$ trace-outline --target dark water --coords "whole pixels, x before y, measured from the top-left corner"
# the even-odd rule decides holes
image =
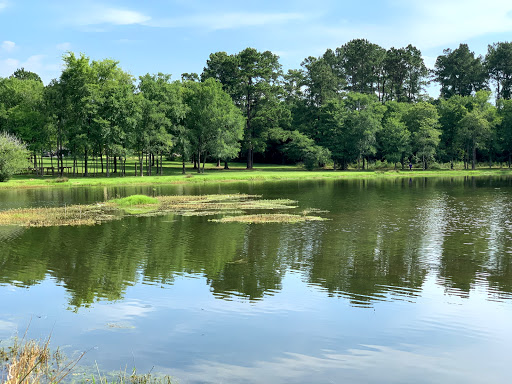
[[[322,215],[331,221],[298,224],[222,224],[209,222],[207,217],[182,217],[176,216],[133,218],[92,227],[31,228],[0,228],[0,345],[5,345],[16,331],[23,333],[30,321],[29,336],[41,339],[52,333],[52,344],[62,346],[70,357],[85,349],[84,370],[98,363],[100,370],[150,371],[168,373],[183,382],[251,382],[264,383],[394,382],[510,383],[512,327],[512,178],[433,179],[354,181],[326,181],[176,186],[149,188],[106,188],[0,191],[0,209],[24,206],[46,206],[93,202],[134,193],[161,194],[187,194],[236,192],[260,194],[265,198],[289,198],[297,200],[300,210],[311,207],[330,211]]]

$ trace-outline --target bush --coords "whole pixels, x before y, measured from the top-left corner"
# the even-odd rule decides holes
[[[24,143],[14,136],[3,131],[0,135],[0,182],[4,182],[16,174],[28,168],[30,164],[28,160],[29,154]]]

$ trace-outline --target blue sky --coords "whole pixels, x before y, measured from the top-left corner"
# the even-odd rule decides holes
[[[432,67],[437,56],[446,48],[456,48],[460,42],[466,43],[478,54],[485,54],[489,43],[510,40],[512,29],[512,0],[483,1],[479,0],[366,0],[358,1],[314,0],[213,1],[183,0],[130,1],[108,0],[87,1],[73,0],[0,0],[0,77],[8,76],[17,68],[22,66],[39,74],[45,82],[59,76],[62,56],[66,51],[82,52],[94,59],[112,58],[120,61],[121,67],[135,76],[159,72],[171,73],[174,79],[179,79],[182,72],[201,72],[210,53],[220,51],[235,53],[249,46],[262,50],[270,50],[279,55],[284,69],[299,68],[301,61],[308,56],[319,56],[328,48],[335,48],[354,38],[365,38],[386,48],[406,46],[410,42],[422,51],[427,66]]]

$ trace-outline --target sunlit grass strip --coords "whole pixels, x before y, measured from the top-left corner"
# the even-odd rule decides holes
[[[435,170],[431,169],[427,170],[414,169],[413,171],[391,169],[387,170],[363,171],[359,170],[339,171],[327,170],[305,171],[293,166],[265,166],[260,164],[256,169],[250,171],[242,169],[240,164],[230,170],[220,170],[210,168],[208,173],[202,174],[191,173],[187,175],[181,175],[181,164],[175,163],[170,163],[165,165],[164,176],[151,176],[137,177],[133,176],[119,177],[112,175],[108,177],[74,177],[70,175],[65,178],[55,178],[48,176],[42,178],[34,175],[26,176],[17,176],[7,182],[0,183],[0,189],[11,189],[100,186],[118,186],[186,184],[193,184],[216,183],[277,182],[287,180],[354,180],[363,179],[368,180],[389,178],[446,177],[481,176],[512,176],[512,170],[501,168],[480,168],[476,170],[465,170],[461,169],[451,170],[447,169]]]
[[[254,214],[256,215],[251,215],[229,216],[218,219],[211,219],[210,221],[222,223],[233,223],[231,222],[244,223],[258,224],[265,223],[298,223],[310,221],[323,221],[328,219],[316,216],[295,215],[291,214]]]
[[[0,212],[0,225],[12,225],[32,227],[93,225],[122,218],[126,216],[156,216],[171,213],[184,216],[199,216],[243,213],[249,210],[284,210],[296,208],[295,201],[286,199],[278,199],[272,200],[260,199],[258,195],[235,194],[217,195],[183,196],[163,196],[151,197],[143,195],[134,195],[121,199],[112,200],[105,203],[57,207],[26,208],[9,210]]]

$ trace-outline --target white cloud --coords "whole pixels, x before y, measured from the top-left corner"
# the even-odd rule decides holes
[[[118,9],[97,5],[91,7],[86,11],[80,12],[81,16],[72,21],[75,23],[82,26],[103,24],[122,25],[141,24],[148,21],[152,18],[139,12],[125,9]]]
[[[168,19],[154,20],[143,23],[146,25],[156,27],[179,28],[185,27],[204,28],[211,30],[216,30],[235,29],[239,28],[261,26],[271,24],[280,24],[295,20],[304,19],[303,15],[296,13],[258,13],[238,12],[236,13],[226,13],[218,14],[198,15],[186,17]]]
[[[394,12],[401,16],[396,21],[383,23],[379,20],[365,24],[348,20],[341,21],[341,25],[323,25],[317,24],[303,30],[305,34],[310,33],[317,37],[322,37],[324,42],[333,41],[338,45],[355,38],[366,38],[387,48],[405,46],[410,43],[423,50],[452,47],[470,39],[492,34],[512,32],[512,3],[508,0],[497,0],[493,2],[484,2],[480,0],[433,0],[426,2],[403,0],[394,0],[390,6],[389,13]]]
[[[43,59],[46,57],[43,55],[33,55],[29,57],[28,56],[27,60],[22,63],[21,66],[27,70],[33,72],[37,73],[44,69]]]
[[[13,73],[16,69],[20,67],[20,63],[19,60],[11,58],[6,58],[8,59],[0,60],[0,77],[7,77],[13,74]]]
[[[71,46],[71,43],[67,42],[63,42],[56,45],[56,49],[60,51],[66,51],[70,50]]]
[[[224,382],[241,382],[252,383],[269,382],[278,383],[301,382],[358,382],[381,383],[385,377],[396,382],[410,382],[418,378],[418,372],[422,372],[432,382],[499,382],[507,370],[493,370],[489,368],[493,364],[485,361],[480,364],[471,365],[470,361],[475,357],[472,348],[449,347],[444,354],[435,349],[420,349],[414,346],[403,345],[398,349],[382,346],[361,345],[344,353],[326,352],[319,356],[313,356],[295,353],[285,353],[283,357],[272,360],[257,360],[251,364],[238,365],[212,361],[198,361],[186,370],[174,369],[170,372],[173,376],[186,378],[187,381],[193,381],[213,383]],[[452,369],[454,364],[462,369]],[[157,367],[159,371],[166,371],[162,367]]]
[[[13,51],[16,46],[16,45],[14,42],[5,40],[7,41],[3,41],[1,45],[2,50],[9,52]]]
[[[21,68],[38,74],[42,79],[44,83],[48,83],[53,78],[58,77],[61,69],[61,64],[54,62],[49,62],[45,55],[38,54],[30,56],[24,60],[22,60],[15,58],[9,58],[0,60],[0,77],[7,77],[13,74],[16,69]]]
[[[409,38],[423,47],[428,48],[460,43],[469,39],[489,34],[508,32],[512,31],[512,3],[508,0],[496,0],[492,2],[484,2],[480,0],[432,0],[428,2],[413,2],[413,19],[409,25],[410,29]]]
[[[0,11],[1,11],[6,8],[7,8],[7,2],[5,1],[0,1]]]

